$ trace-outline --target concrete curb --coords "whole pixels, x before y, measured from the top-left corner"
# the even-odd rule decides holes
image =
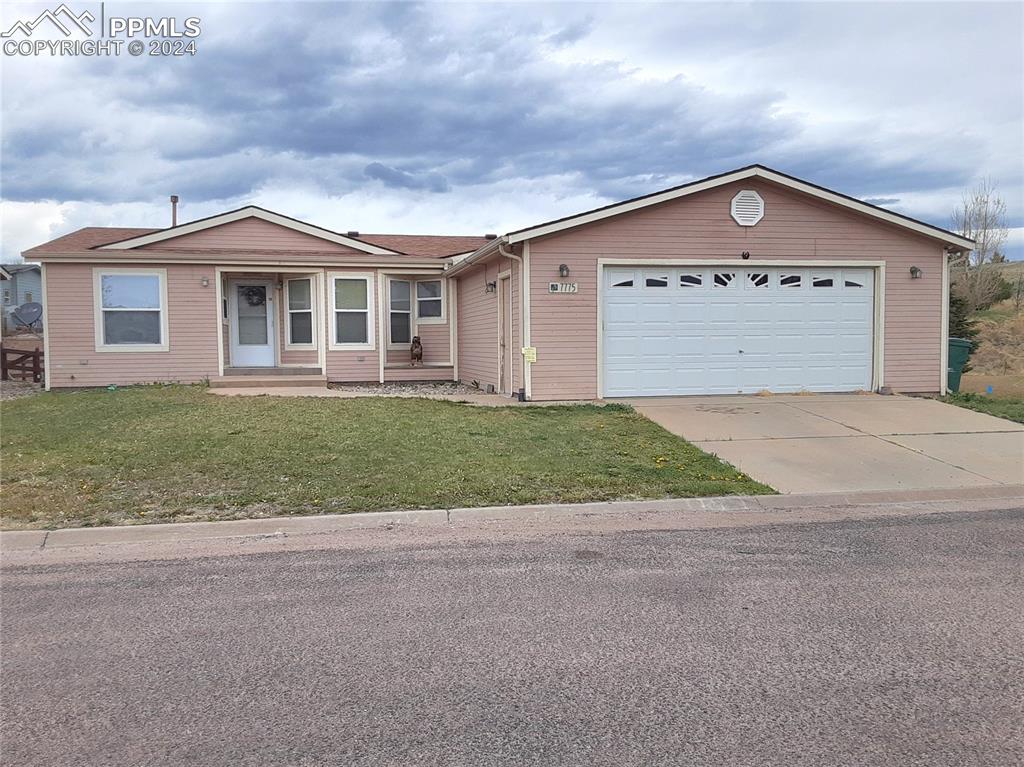
[[[12,531],[0,533],[0,551],[19,551],[109,544],[177,542],[228,538],[318,534],[372,528],[465,526],[478,523],[565,519],[595,515],[637,515],[653,513],[708,512],[761,512],[882,505],[933,504],[937,502],[1007,501],[1007,505],[1024,504],[1024,485],[998,485],[985,487],[939,490],[889,491],[763,496],[734,496],[522,506],[506,506],[360,513],[208,522],[170,523],[93,528],[73,528],[49,531]]]

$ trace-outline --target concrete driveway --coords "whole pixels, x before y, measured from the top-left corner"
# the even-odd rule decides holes
[[[1024,483],[1024,425],[931,400],[897,396],[863,395],[778,395],[766,397],[754,396],[650,398],[621,400],[663,427],[727,461],[783,493],[946,488]]]

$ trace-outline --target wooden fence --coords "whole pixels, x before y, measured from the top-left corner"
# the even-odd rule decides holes
[[[0,380],[9,380],[30,381],[37,383],[43,383],[44,353],[38,348],[28,350],[17,348],[7,348],[0,346]]]

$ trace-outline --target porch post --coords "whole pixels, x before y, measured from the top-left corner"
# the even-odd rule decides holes
[[[385,380],[385,360],[387,351],[387,347],[385,341],[386,334],[385,327],[384,284],[386,281],[385,275],[378,270],[377,275],[378,315],[378,343],[377,343],[379,363],[379,383],[384,384]]]

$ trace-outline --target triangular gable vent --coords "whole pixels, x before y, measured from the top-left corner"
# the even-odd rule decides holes
[[[754,226],[764,217],[764,201],[756,191],[750,190],[742,190],[733,197],[731,204],[731,216],[740,226]]]

